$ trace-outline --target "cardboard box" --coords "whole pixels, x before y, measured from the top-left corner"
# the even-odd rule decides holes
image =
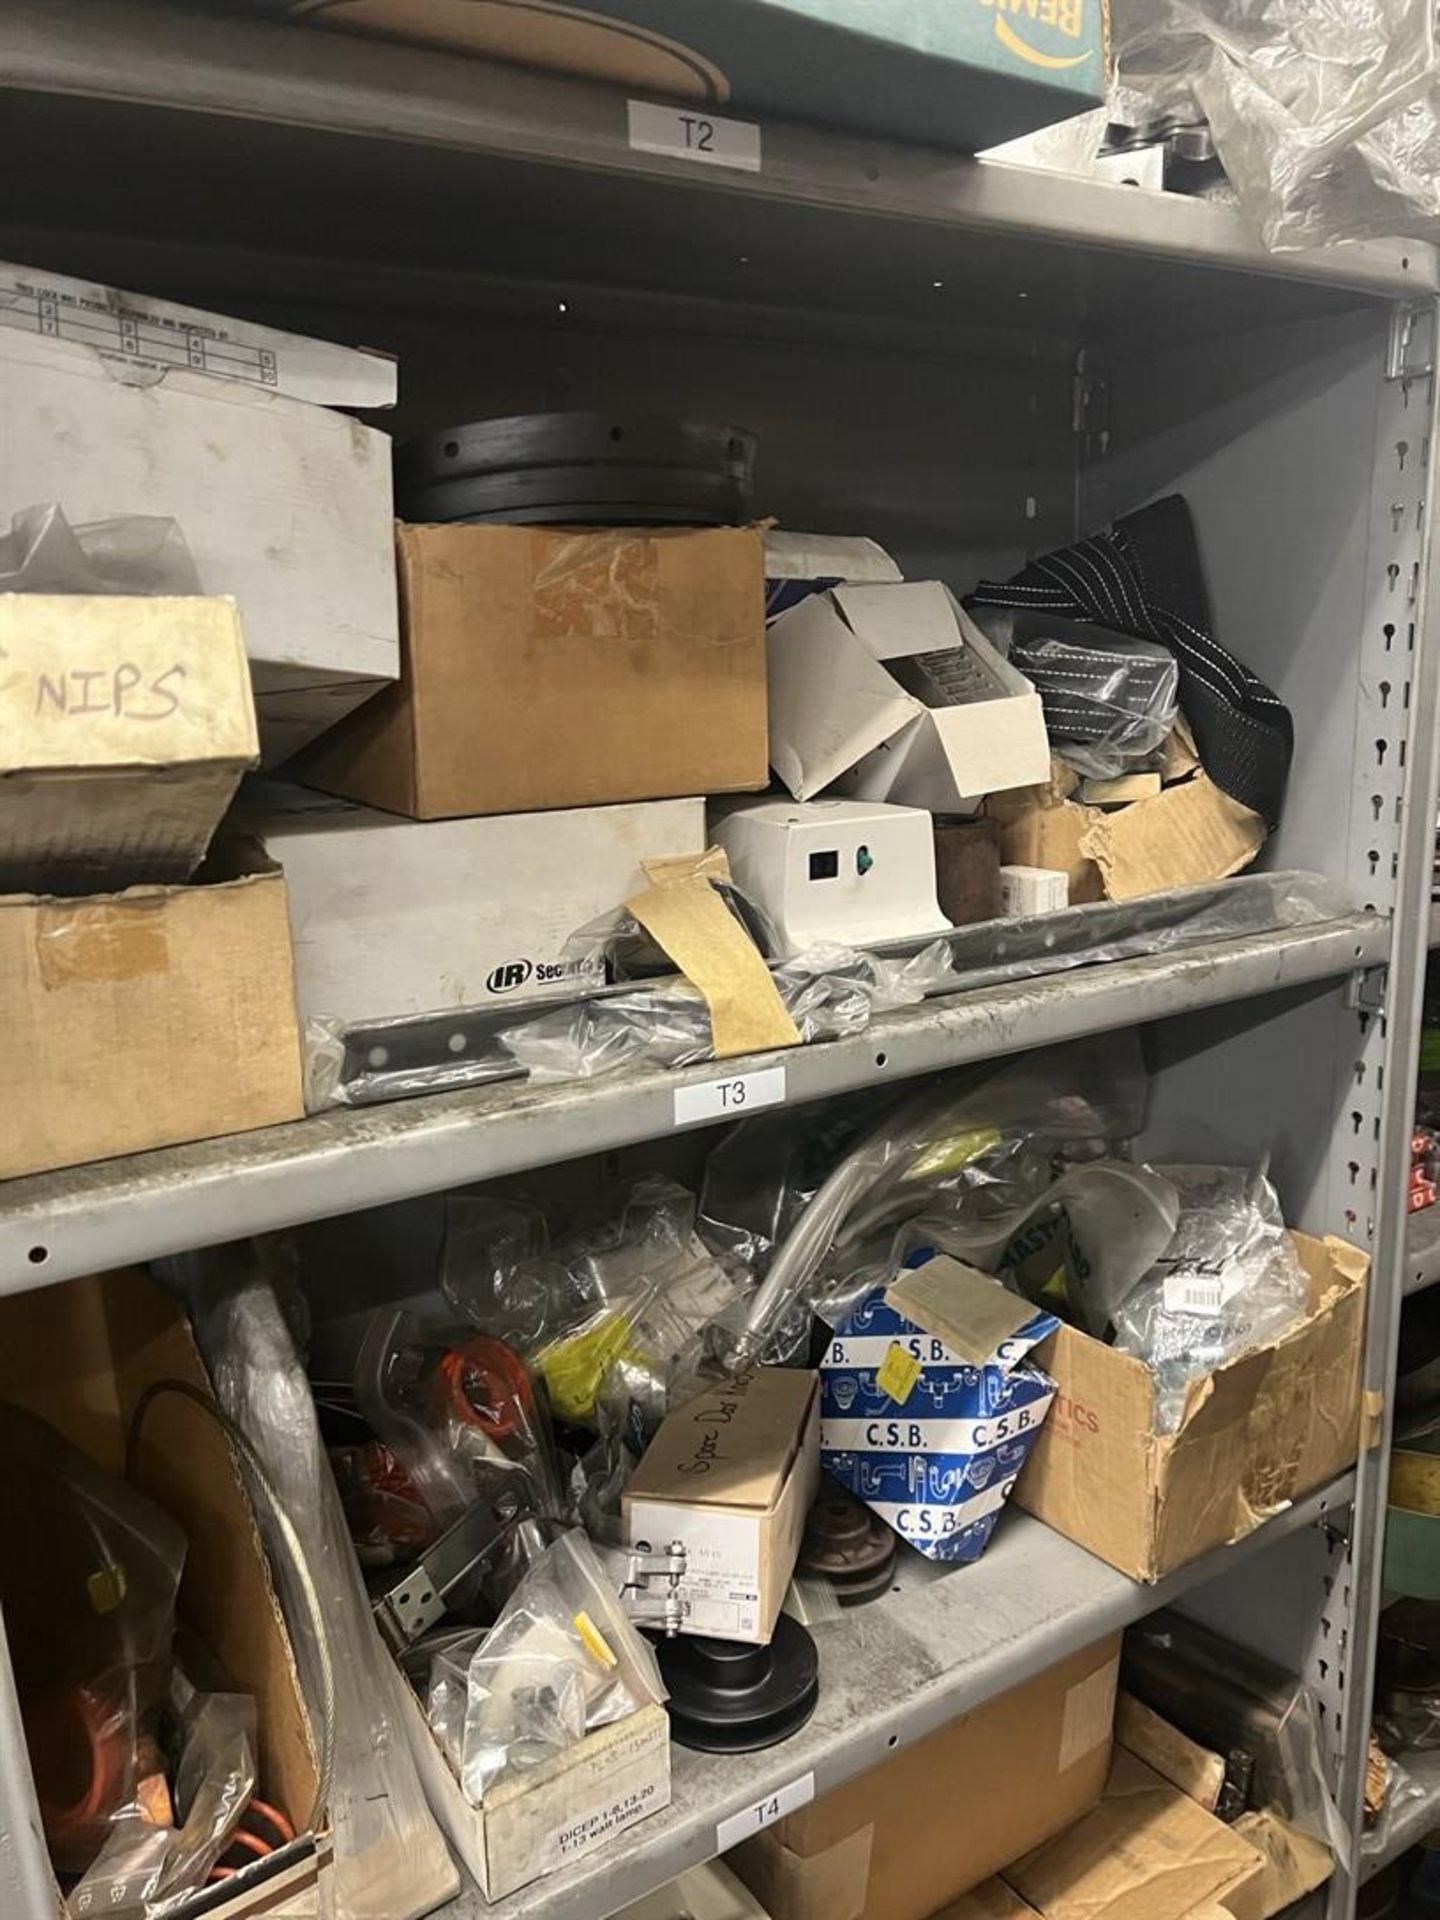
[[[975,152],[1104,101],[1108,66],[1108,0],[950,0],[939,8],[917,9],[911,0],[596,0],[579,10],[498,6],[418,9],[408,0],[332,0],[317,9],[310,0],[229,0],[331,26],[351,27],[565,71],[685,102],[850,127],[904,141]]]
[[[1133,1920],[1189,1920],[1222,1907],[1264,1873],[1264,1857],[1251,1842],[1207,1813],[1125,1749],[1117,1748],[1100,1804],[1075,1825],[1004,1869],[1003,1880],[1044,1920]]]
[[[1318,1240],[1296,1232],[1292,1237],[1310,1286],[1310,1312],[1288,1335],[1191,1384],[1178,1430],[1163,1435],[1155,1429],[1153,1376],[1143,1362],[1064,1325],[1037,1354],[1058,1385],[1055,1403],[1013,1492],[1015,1503],[1133,1578],[1153,1582],[1206,1550],[1241,1538],[1283,1506],[1345,1470],[1357,1457],[1367,1256],[1337,1238]]]
[[[305,781],[348,797],[419,818],[529,811],[762,788],[767,782],[762,536],[753,528],[630,531],[457,524],[399,528],[399,563],[404,625],[401,680],[307,753],[297,770]]]
[[[695,799],[420,824],[296,786],[260,786],[244,797],[235,820],[285,872],[301,1019],[326,1018],[344,1025],[495,1003],[520,1004],[550,999],[605,982],[603,962],[580,965],[564,953],[571,934],[644,888],[643,859],[700,854],[706,849],[704,801]]]
[[[1057,1321],[974,1269],[942,1254],[927,1259],[859,1301],[834,1329],[821,1362],[821,1464],[840,1484],[874,1510],[902,1539],[930,1559],[969,1564],[982,1554],[1052,1403],[1055,1383],[1026,1357],[1057,1328]]]
[[[259,750],[244,643],[233,600],[7,593],[0,596],[0,799],[5,824],[0,843],[0,891],[86,895],[140,883],[185,881],[197,868],[246,768],[255,765]]]
[[[688,1871],[654,1893],[621,1910],[613,1920],[771,1920],[754,1896],[718,1859]]]
[[[1069,904],[1065,874],[1053,870],[1021,865],[1002,865],[1000,871],[1003,911],[1008,916],[1016,917],[1062,910]]]
[[[179,523],[205,593],[234,595],[243,621],[266,761],[281,760],[396,675],[399,666],[392,533],[391,447],[387,436],[330,408],[392,406],[397,382],[391,360],[43,271],[0,263],[0,414],[5,424],[5,459],[0,477],[0,526],[32,504],[59,502],[72,525],[127,515],[167,515]]]
[[[760,1366],[709,1388],[667,1415],[635,1470],[621,1499],[626,1544],[683,1542],[689,1563],[679,1589],[687,1608],[686,1631],[722,1639],[768,1644],[794,1567],[808,1509],[819,1487],[819,1399],[816,1373]]]
[[[1154,796],[1110,811],[1086,805],[1072,797],[1079,789],[1078,777],[1059,760],[1044,785],[987,797],[984,810],[1000,827],[1002,860],[1008,864],[1055,870],[1066,875],[1070,905],[1106,898],[1122,900],[1228,877],[1252,864],[1267,838],[1262,820],[1218,789],[1198,766]]]
[[[0,896],[0,1022],[8,1037],[11,1098],[0,1106],[0,1179],[298,1119],[304,1111],[284,882],[277,870],[232,868],[218,858],[194,886],[141,888],[78,900]]]
[[[257,1700],[259,1795],[288,1814],[301,1836],[267,1865],[260,1885],[205,1888],[175,1914],[180,1920],[203,1902],[208,1920],[319,1912],[320,1879],[329,1869],[330,1839],[303,1832],[319,1785],[316,1760],[292,1652],[254,1519],[225,1436],[201,1408],[165,1394],[146,1413],[137,1456],[136,1484],[182,1525],[188,1544],[178,1610],[241,1688]],[[113,1473],[124,1472],[129,1426],[142,1392],[157,1379],[180,1380],[208,1393],[209,1384],[182,1311],[141,1270],[121,1269],[0,1300],[0,1397],[48,1421],[92,1460]],[[64,1911],[57,1885],[55,1912]]]
[[[1037,1843],[1060,1831],[1096,1804],[1106,1777],[1119,1659],[1119,1636],[1111,1636],[957,1720],[745,1842],[727,1858],[775,1920],[922,1920]]]
[[[1050,759],[1041,703],[1031,684],[1007,664],[943,585],[937,582],[844,586],[812,596],[772,623],[769,633],[770,761],[777,775],[796,799],[809,799],[831,787],[860,798],[893,801],[939,812],[973,812],[987,792],[1030,785],[1047,777]]]
[[[524,1886],[586,1856],[670,1803],[670,1748],[668,1715],[654,1702],[624,1720],[598,1730],[522,1775],[500,1783],[482,1808],[472,1808],[430,1730],[418,1701],[411,1696],[404,1726],[430,1807],[455,1851],[487,1900],[497,1901]]]

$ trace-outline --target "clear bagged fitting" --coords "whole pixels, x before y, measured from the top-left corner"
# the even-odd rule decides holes
[[[651,933],[623,906],[596,917],[568,937],[562,951],[562,962],[579,976],[618,983],[675,975],[675,964]],[[781,944],[765,911],[729,877],[717,872],[705,876],[764,958],[779,952]]]
[[[1009,662],[1032,682],[1041,698],[1047,732],[1055,751],[1085,776],[1106,779],[1158,763],[1157,756],[1178,715],[1179,666],[1173,652],[1155,643],[1074,620],[1024,611],[978,609],[977,616],[989,634],[1008,643]]]
[[[256,1786],[256,1710],[251,1696],[229,1693],[196,1693],[177,1671],[172,1688],[171,1705],[183,1744],[175,1772],[173,1806],[157,1807],[156,1795],[164,1791],[163,1774],[114,1822],[102,1851],[69,1896],[66,1906],[75,1920],[104,1911],[143,1920],[163,1920],[202,1889],[228,1846]]]
[[[1140,118],[1194,120],[1197,108],[1208,122],[1220,159],[1245,211],[1272,248],[1305,248],[1329,242],[1399,235],[1434,241],[1440,233],[1440,128],[1434,8],[1427,0],[1156,0],[1116,0],[1113,34],[1121,86],[1145,99]]]
[[[1137,1284],[1115,1313],[1116,1346],[1147,1362],[1154,1374],[1157,1430],[1173,1432],[1183,1416],[1190,1382],[1213,1373],[1251,1349],[1282,1337],[1304,1315],[1308,1302],[1307,1280],[1286,1228],[1275,1191],[1261,1169],[1171,1165],[1151,1170],[1174,1185],[1181,1204],[1173,1240],[1149,1274]]]
[[[1051,1153],[1073,1142],[1122,1141],[1137,1132],[1143,1120],[1146,1081],[1137,1038],[1132,1032],[1089,1037],[1046,1052],[962,1070],[908,1099],[884,1117],[832,1170],[786,1239],[749,1306],[734,1359],[758,1356],[774,1329],[797,1307],[810,1308],[824,1290],[816,1282],[831,1247],[930,1209],[936,1191],[965,1178],[971,1163],[1007,1133],[1025,1133]]]
[[[472,1805],[479,1807],[496,1784],[538,1765],[582,1739],[586,1733],[629,1717],[642,1706],[666,1697],[655,1656],[625,1615],[617,1594],[586,1536],[576,1529],[558,1537],[535,1562],[490,1630],[474,1636],[449,1639],[433,1663],[427,1702],[428,1718]],[[455,1737],[461,1686],[465,1703],[458,1754]]]
[[[9,532],[0,535],[0,593],[191,596],[203,592],[195,566],[177,522],[165,516],[132,516],[71,526],[59,504],[36,505],[13,515]]]
[[[218,1400],[255,1446],[286,1509],[304,1529],[306,1564],[294,1565],[265,1498],[257,1497],[257,1509],[312,1716],[325,1696],[321,1667],[329,1664],[334,1686],[334,1772],[329,1807],[335,1839],[335,1904],[337,1920],[416,1920],[455,1894],[460,1882],[421,1789],[406,1736],[404,1682],[378,1636],[319,1429],[311,1392],[293,1335],[265,1270],[274,1253],[240,1247],[213,1251],[184,1263],[182,1271],[199,1282],[190,1288],[196,1328]],[[317,1643],[305,1587],[316,1595],[326,1623],[328,1648]]]

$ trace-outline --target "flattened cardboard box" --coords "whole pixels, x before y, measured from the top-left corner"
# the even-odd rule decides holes
[[[762,535],[754,528],[628,531],[460,524],[398,528],[403,625],[401,679],[303,755],[295,770],[307,784],[420,819],[540,810],[763,788],[768,780]]]
[[[740,1845],[727,1859],[775,1920],[921,1920],[1097,1804],[1109,1764],[1121,1640],[1114,1634],[962,1717]],[[923,1817],[943,1808],[945,1818]]]
[[[661,1547],[680,1540],[687,1549],[687,1570],[678,1588],[686,1609],[686,1630],[711,1637],[767,1644],[794,1568],[805,1521],[819,1481],[819,1391],[814,1371],[759,1367],[714,1385],[667,1415],[621,1496],[625,1541]]]
[[[194,1896],[209,1920],[237,1920],[329,1910],[316,1900],[331,1857],[329,1836],[303,1832],[318,1786],[316,1758],[293,1655],[253,1515],[225,1437],[201,1408],[165,1394],[147,1412],[139,1446],[137,1484],[181,1524],[188,1542],[178,1609],[241,1689],[257,1699],[260,1795],[289,1815],[301,1836],[272,1861],[258,1884],[233,1884],[224,1899],[211,1887]],[[0,1396],[49,1422],[97,1464],[116,1473],[124,1471],[129,1427],[142,1391],[155,1380],[174,1378],[209,1393],[209,1382],[182,1312],[141,1269],[128,1268],[25,1293],[0,1302]],[[65,1354],[65,1366],[37,1365],[37,1356]],[[65,1911],[57,1885],[55,1910]]]
[[[1184,1920],[1228,1903],[1231,1897],[1260,1878],[1265,1862],[1259,1849],[1199,1807],[1122,1747],[1117,1749],[1099,1806],[1070,1828],[1003,1870],[1003,1881],[1046,1920]]]
[[[244,642],[234,602],[227,598],[0,594],[0,892],[90,894],[137,884],[186,881],[198,866],[245,770],[258,761],[259,745]]]
[[[1336,1237],[1320,1241],[1296,1232],[1291,1235],[1310,1286],[1310,1312],[1288,1335],[1191,1384],[1179,1427],[1167,1435],[1155,1430],[1153,1376],[1144,1363],[1065,1325],[1036,1355],[1058,1384],[1055,1403],[1013,1491],[1015,1503],[1133,1578],[1154,1582],[1208,1549],[1241,1538],[1282,1507],[1343,1471],[1357,1458],[1367,1257]]]
[[[501,1783],[482,1808],[471,1807],[431,1731],[417,1700],[409,1694],[405,1730],[430,1807],[454,1849],[488,1901],[497,1901],[535,1880],[583,1858],[670,1803],[670,1724],[663,1706],[652,1702],[626,1719],[596,1731],[517,1778]]]
[[[138,888],[79,900],[0,896],[0,1022],[7,1036],[12,1097],[0,1105],[0,1179],[274,1124],[303,1117],[301,1063],[284,884],[277,869],[228,863],[228,851],[202,885]]]

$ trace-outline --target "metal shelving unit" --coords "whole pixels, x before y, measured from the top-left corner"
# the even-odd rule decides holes
[[[0,253],[396,351],[413,374],[395,431],[477,413],[588,402],[732,413],[760,430],[773,502],[789,523],[874,533],[912,573],[973,581],[1178,486],[1201,518],[1219,628],[1294,711],[1298,746],[1286,819],[1269,859],[1343,881],[1358,909],[1340,920],[950,997],[880,1019],[862,1036],[782,1057],[795,1105],[1116,1027],[1146,1025],[1156,1072],[1144,1153],[1268,1154],[1291,1219],[1368,1245],[1375,1261],[1365,1386],[1386,1401],[1401,1293],[1440,1275],[1440,1222],[1403,1217],[1423,957],[1430,939],[1439,649],[1427,547],[1434,411],[1430,357],[1440,272],[1431,249],[1386,243],[1272,257],[1223,208],[847,135],[766,123],[760,172],[731,173],[629,148],[623,97],[609,89],[359,38],[113,0],[11,0],[0,19]],[[806,1771],[821,1791],[1101,1634],[1176,1598],[1307,1675],[1325,1708],[1341,1811],[1357,1832],[1389,1448],[1384,1430],[1350,1475],[1156,1588],[1137,1586],[1031,1520],[1012,1514],[978,1565],[940,1578],[909,1561],[897,1591],[826,1634],[820,1710],[801,1735],[743,1763],[676,1754],[674,1806],[595,1859],[493,1907],[462,1894],[448,1920],[596,1920],[716,1850],[715,1822]],[[510,1084],[359,1111],[0,1185],[0,1292],[659,1140],[675,1131],[675,1088],[714,1076],[700,1067],[549,1089]],[[47,1878],[4,1660],[0,1658],[0,1911],[30,1917]],[[1342,1872],[1309,1914],[1350,1920],[1357,1876]]]

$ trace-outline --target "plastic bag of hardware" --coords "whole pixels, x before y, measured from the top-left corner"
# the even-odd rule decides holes
[[[335,1839],[336,1920],[417,1920],[457,1892],[460,1881],[428,1807],[407,1743],[405,1684],[377,1633],[317,1423],[314,1402],[290,1327],[266,1272],[275,1254],[268,1244],[216,1250],[179,1264],[190,1286],[198,1333],[217,1397],[257,1450],[286,1511],[306,1518],[307,1561],[299,1566],[291,1558],[265,1498],[256,1503],[318,1738],[325,1737],[319,1709],[328,1690],[322,1675],[328,1671],[334,1692],[333,1775],[329,1804]],[[307,1593],[326,1620],[326,1644],[316,1640]]]
[[[898,1104],[834,1167],[787,1238],[750,1303],[735,1359],[759,1355],[770,1332],[799,1304],[813,1305],[822,1266],[833,1245],[856,1244],[931,1207],[937,1190],[966,1179],[966,1169],[1007,1133],[1026,1133],[1040,1150],[1052,1152],[1130,1138],[1143,1122],[1146,1082],[1137,1036],[1132,1032],[1093,1036],[1044,1053],[959,1071]]]
[[[1114,7],[1114,40],[1121,84],[1146,98],[1150,118],[1206,119],[1221,162],[1242,206],[1271,248],[1294,249],[1338,241],[1399,235],[1433,241],[1440,235],[1440,86],[1434,9],[1429,0],[1264,0],[1122,0]]]
[[[466,1797],[477,1807],[499,1781],[535,1766],[582,1739],[587,1732],[629,1717],[642,1706],[666,1697],[655,1656],[625,1615],[614,1588],[585,1535],[577,1530],[561,1535],[534,1564],[490,1630],[470,1650],[464,1642],[451,1643],[434,1664],[428,1705],[453,1732],[453,1692],[463,1660],[467,1701],[458,1774]]]
[[[71,526],[59,504],[36,505],[15,514],[8,532],[0,535],[0,593],[193,596],[202,592],[196,568],[177,522],[164,516],[132,516]]]
[[[672,979],[651,988],[577,1001],[500,1030],[499,1040],[534,1083],[593,1078],[643,1065],[684,1066],[712,1058],[709,1011],[699,992],[684,981]],[[876,1012],[911,1004],[956,985],[943,940],[905,960],[889,960],[841,947],[820,947],[771,969],[781,999],[806,1044],[863,1032]]]
[[[1011,664],[1031,681],[1041,698],[1047,732],[1056,752],[1084,775],[1105,780],[1158,763],[1157,757],[1178,716],[1179,667],[1174,654],[1156,643],[1068,619],[1020,610],[999,610],[978,616],[992,637],[1003,627]]]
[[[1173,1432],[1184,1413],[1189,1383],[1224,1367],[1245,1352],[1282,1337],[1305,1313],[1308,1295],[1304,1271],[1288,1235],[1275,1191],[1261,1169],[1180,1165],[1152,1169],[1176,1189],[1180,1208],[1173,1240],[1147,1276],[1137,1284],[1115,1313],[1117,1347],[1145,1361],[1154,1372],[1157,1429]]]
[[[163,1772],[147,1783],[148,1789],[115,1821],[102,1851],[68,1898],[69,1913],[78,1917],[101,1912],[134,1915],[138,1920],[162,1920],[203,1888],[227,1848],[256,1787],[256,1716],[254,1700],[245,1694],[195,1693],[177,1672],[171,1701],[183,1744],[174,1777],[174,1806],[157,1806],[157,1796],[166,1794]]]

